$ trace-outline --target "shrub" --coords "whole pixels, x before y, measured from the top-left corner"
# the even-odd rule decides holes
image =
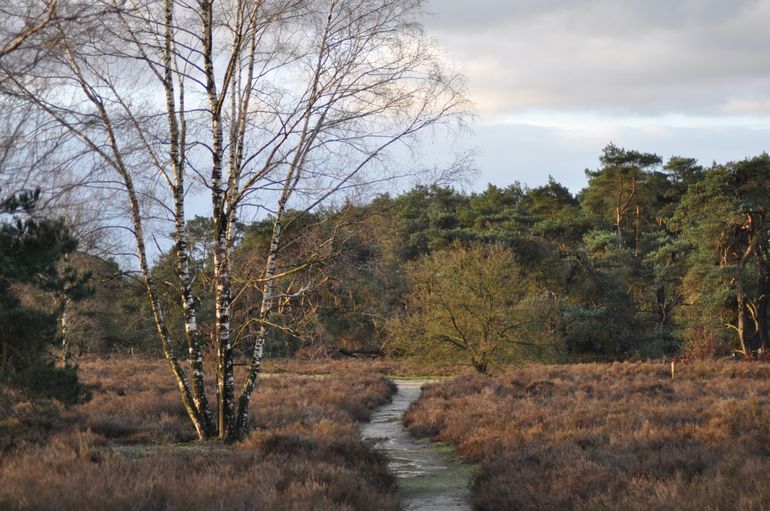
[[[701,325],[693,325],[686,330],[684,337],[684,341],[682,349],[682,355],[689,359],[712,359],[730,354],[732,350],[730,341],[707,326]]]
[[[29,391],[40,396],[56,399],[66,404],[72,404],[77,403],[81,395],[82,389],[78,379],[77,368],[73,366],[63,367],[56,367],[51,363],[39,362],[25,369],[18,377],[19,382]]]

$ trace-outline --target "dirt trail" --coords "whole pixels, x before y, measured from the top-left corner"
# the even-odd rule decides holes
[[[361,433],[363,438],[376,441],[375,447],[384,452],[390,460],[389,466],[398,479],[406,509],[412,511],[469,511],[471,507],[468,503],[471,468],[452,459],[449,453],[438,449],[428,442],[414,439],[402,425],[402,417],[408,406],[420,396],[420,387],[429,380],[405,380],[396,382],[399,388],[398,393],[394,395],[392,403],[379,408],[372,414],[370,422],[361,424]]]

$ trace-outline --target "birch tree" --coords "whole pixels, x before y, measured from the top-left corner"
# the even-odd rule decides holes
[[[177,381],[182,401],[200,438],[241,439],[248,431],[249,402],[258,376],[276,302],[276,282],[293,270],[280,268],[286,209],[299,206],[309,211],[368,182],[393,177],[386,164],[392,149],[409,144],[419,132],[441,124],[461,120],[466,109],[460,77],[444,71],[440,57],[415,20],[423,8],[423,0],[200,0],[193,2],[169,0],[100,0],[90,8],[103,14],[75,28],[53,20],[59,42],[31,71],[21,74],[4,67],[6,93],[32,104],[69,135],[71,143],[99,162],[103,171],[98,180],[120,190],[129,220],[123,227],[134,237],[136,258],[166,360]],[[272,235],[259,279],[263,291],[256,319],[259,328],[250,340],[250,356],[244,381],[235,385],[232,323],[232,258],[239,218],[266,213],[273,219]],[[190,200],[200,203],[205,191],[213,224],[213,270],[215,313],[216,406],[209,404],[205,386],[204,346],[199,329],[193,292],[186,221]],[[184,310],[186,365],[174,350],[176,340],[167,323],[150,266],[149,244],[154,227],[173,224],[179,304]]]

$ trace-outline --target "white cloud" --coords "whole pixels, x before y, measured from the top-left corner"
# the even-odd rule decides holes
[[[518,181],[534,187],[546,183],[549,173],[576,192],[586,184],[584,169],[598,167],[601,151],[608,143],[661,155],[665,160],[674,155],[698,158],[705,165],[743,159],[769,150],[770,111],[770,0],[432,0],[429,9],[436,13],[426,20],[426,27],[467,75],[470,93],[482,115],[466,145],[477,148],[480,175],[474,188],[482,189],[488,181],[502,186]],[[458,148],[456,144],[434,143],[425,151],[439,156]]]
[[[599,111],[606,115],[656,115],[666,113],[719,116],[751,113],[753,107],[761,107],[761,115],[766,115],[770,95],[770,33],[765,26],[770,19],[770,0],[646,0],[586,0],[582,1],[554,0],[436,0],[430,5],[435,14],[427,20],[428,29],[461,65],[468,77],[472,97],[483,114],[536,109]]]

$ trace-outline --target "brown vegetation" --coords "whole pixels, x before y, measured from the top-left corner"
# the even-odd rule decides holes
[[[267,509],[276,510],[399,509],[394,480],[388,473],[384,459],[358,438],[357,421],[367,418],[370,409],[387,401],[395,388],[379,374],[348,366],[344,373],[329,374],[324,379],[305,376],[283,376],[262,378],[253,399],[252,416],[253,431],[245,442],[231,447],[218,443],[182,443],[195,438],[195,433],[180,402],[174,381],[163,361],[115,359],[108,361],[89,361],[81,364],[81,378],[93,396],[88,402],[64,411],[45,441],[21,443],[0,462],[0,509]],[[10,432],[14,420],[9,415],[4,421]]]
[[[454,444],[462,458],[481,465],[473,487],[473,506],[478,510],[611,509],[640,510],[770,509],[770,490],[765,482],[770,466],[770,364],[724,361],[679,365],[673,382],[669,365],[661,363],[621,363],[609,365],[532,366],[495,378],[473,375],[425,387],[422,398],[408,411],[404,421],[413,433]]]
[[[323,375],[341,372],[360,371],[364,369],[369,372],[378,373],[399,377],[440,377],[457,375],[468,371],[467,365],[447,363],[430,365],[426,365],[424,361],[412,358],[357,358],[353,357],[338,359],[334,359],[330,357],[312,358],[277,358],[265,360],[263,365],[265,373],[278,373]]]

